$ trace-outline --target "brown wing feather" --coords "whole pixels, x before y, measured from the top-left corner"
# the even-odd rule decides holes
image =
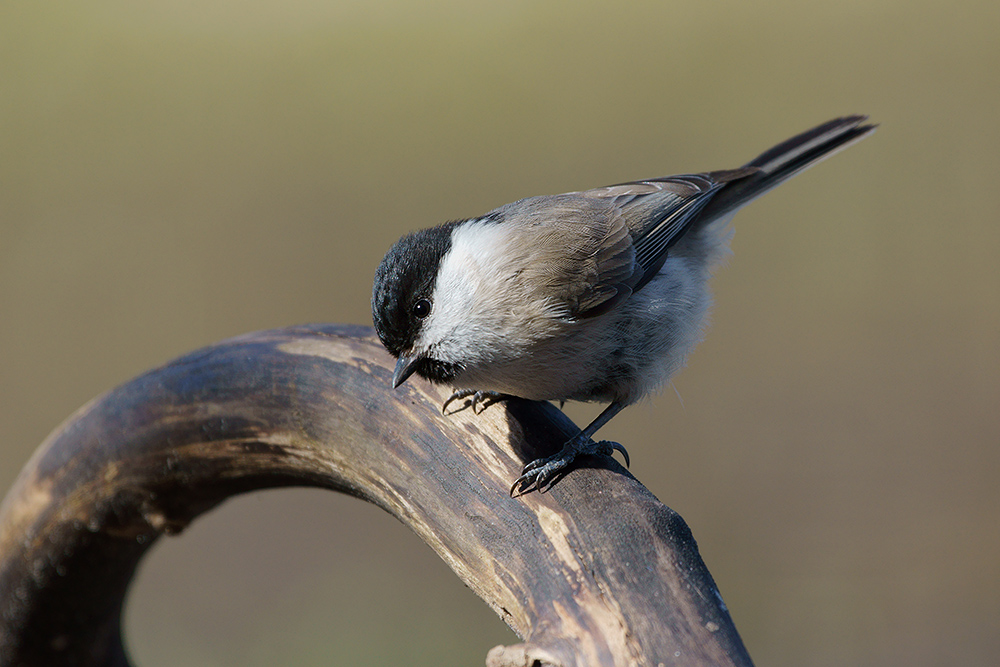
[[[661,267],[668,249],[687,230],[687,226],[704,204],[726,183],[756,172],[751,169],[667,177],[627,183],[580,192],[524,199],[501,208],[496,212],[506,223],[520,225],[519,246],[513,253],[524,257],[517,265],[524,267],[520,280],[562,305],[570,318],[584,318],[597,316],[615,307],[645,285]]]
[[[532,198],[513,203],[500,209],[508,224],[518,224],[522,229],[514,254],[523,257],[517,264],[523,268],[519,280],[532,287],[535,294],[541,293],[563,305],[568,316],[574,318],[590,317],[605,312],[631,294],[631,287],[642,276],[642,268],[635,262],[635,248],[625,219],[610,200],[587,198],[572,194]]]
[[[642,267],[642,275],[629,286],[634,290],[639,290],[654,277],[662,266],[668,251],[688,230],[702,208],[727,184],[747,177],[759,171],[754,166],[740,169],[697,174],[671,176],[604,187],[579,193],[582,197],[610,200],[618,212],[626,221],[635,250],[636,263]]]
[[[796,173],[874,131],[874,126],[864,124],[866,116],[851,116],[828,122],[776,146],[741,168],[698,174],[680,175],[618,184],[564,195],[528,198],[502,207],[491,214],[508,224],[524,225],[526,230],[513,253],[522,267],[524,294],[545,294],[574,318],[594,317],[614,307],[644,286],[660,270],[671,247],[694,226],[728,214]]]

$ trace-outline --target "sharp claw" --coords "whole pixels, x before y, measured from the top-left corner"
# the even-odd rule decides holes
[[[594,453],[613,457],[614,450],[620,452],[625,460],[626,468],[630,468],[630,458],[628,453],[624,446],[617,442],[611,441],[603,441],[603,440],[596,443],[594,451],[584,453]]]
[[[514,498],[519,496],[526,492],[530,488],[533,481],[534,481],[534,477],[527,473],[522,473],[522,475],[517,478],[512,485],[510,491],[510,497]]]
[[[611,443],[613,449],[621,452],[625,461],[626,468],[630,468],[630,459],[627,450],[621,444],[616,442]]]
[[[441,409],[443,414],[447,414],[446,410],[451,403],[457,400],[465,399],[469,396],[474,394],[475,390],[455,390],[444,402]]]
[[[568,464],[559,458],[559,454],[552,457],[537,459],[526,464],[522,470],[521,475],[515,480],[510,492],[512,498],[523,494],[530,490],[533,486],[538,489],[540,493],[544,493],[547,488],[546,483],[552,476]]]
[[[465,405],[458,409],[456,412],[469,407],[473,409],[474,414],[480,414],[493,403],[504,399],[507,395],[492,391],[481,390],[461,389],[453,392],[444,402],[442,406],[442,414],[447,414],[446,411],[449,405],[456,400],[462,400],[472,397],[470,401],[466,401]]]
[[[534,488],[543,493],[549,490],[571,465],[579,455],[588,454],[612,456],[615,451],[622,452],[627,468],[630,464],[629,454],[620,443],[609,441],[595,442],[589,439],[582,439],[578,436],[566,444],[560,452],[550,457],[539,458],[529,462],[523,467],[520,475],[514,482],[510,490],[511,497],[522,495]]]

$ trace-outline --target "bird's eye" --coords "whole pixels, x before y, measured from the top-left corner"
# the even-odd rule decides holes
[[[427,299],[419,299],[414,305],[412,311],[414,316],[420,319],[424,319],[430,314],[431,308],[431,302]]]

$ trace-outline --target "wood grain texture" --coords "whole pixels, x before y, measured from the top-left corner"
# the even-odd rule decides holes
[[[190,354],[128,382],[77,411],[39,447],[0,507],[0,665],[128,665],[120,637],[123,598],[140,558],[159,536],[179,532],[200,514],[238,493],[279,486],[316,486],[347,493],[377,504],[413,529],[525,642],[491,650],[486,661],[493,667],[520,665],[752,665],[686,523],[611,459],[587,458],[545,494],[533,492],[512,500],[507,491],[526,459],[556,451],[577,428],[550,404],[515,400],[495,404],[476,415],[470,408],[442,415],[440,408],[449,391],[414,378],[398,390],[390,389],[393,362],[368,327],[314,325],[248,334]]]

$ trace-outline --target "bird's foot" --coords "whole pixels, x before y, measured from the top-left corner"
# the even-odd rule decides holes
[[[595,455],[612,456],[616,450],[622,453],[627,467],[631,464],[626,449],[619,443],[605,440],[595,441],[581,433],[566,444],[557,454],[532,461],[525,465],[520,476],[515,481],[510,490],[510,495],[514,497],[524,494],[534,488],[543,493],[550,489],[560,476],[566,473],[568,468],[579,455]]]
[[[462,405],[452,412],[454,413],[469,407],[473,409],[474,414],[480,414],[488,407],[494,403],[509,397],[499,392],[464,389],[453,391],[451,396],[447,399],[442,406],[442,414],[448,414],[447,409],[450,404],[456,400],[460,400],[464,401]],[[472,400],[464,400],[469,398],[470,396]]]

